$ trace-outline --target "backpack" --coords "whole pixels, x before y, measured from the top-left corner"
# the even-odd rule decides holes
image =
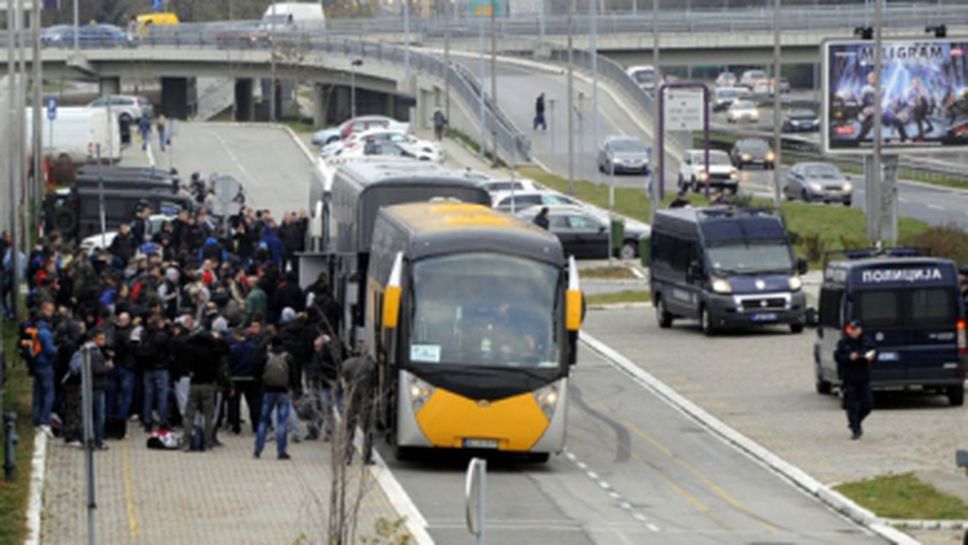
[[[39,332],[38,327],[33,323],[28,321],[21,324],[19,330],[18,351],[21,357],[29,362],[34,360],[43,350],[43,346],[39,336]]]
[[[273,352],[269,352],[262,378],[264,386],[268,388],[287,388],[289,381],[289,366],[286,352],[281,352],[277,353]]]

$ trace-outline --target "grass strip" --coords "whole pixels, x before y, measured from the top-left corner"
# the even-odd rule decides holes
[[[586,303],[591,306],[596,305],[604,305],[630,303],[645,303],[651,301],[651,293],[646,290],[625,290],[617,292],[589,295],[586,296]]]
[[[579,272],[582,278],[602,279],[639,279],[630,268],[622,266],[609,266],[607,267],[600,267],[583,269]]]
[[[0,478],[0,545],[18,545],[23,543],[26,533],[26,525],[25,512],[28,500],[33,442],[33,430],[31,420],[31,406],[32,384],[25,365],[16,354],[15,347],[17,334],[13,322],[4,321],[3,343],[7,357],[7,380],[3,396],[3,412],[15,411],[17,415],[17,431],[20,439],[15,449],[15,458],[16,468],[13,481],[7,482]],[[0,454],[0,464],[2,464],[2,454]],[[0,442],[0,453],[3,446]]]
[[[968,505],[958,497],[944,493],[910,473],[881,476],[837,486],[837,490],[857,503],[882,517],[904,519],[944,520],[961,519],[968,519]]]

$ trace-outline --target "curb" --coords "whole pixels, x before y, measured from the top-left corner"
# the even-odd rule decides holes
[[[625,303],[603,304],[594,304],[588,305],[588,310],[638,310],[652,308],[652,302],[645,302],[643,303]]]
[[[427,530],[428,524],[410,497],[399,482],[394,476],[378,451],[374,449],[372,455],[376,463],[369,468],[370,473],[387,496],[392,506],[398,515],[402,516],[407,529],[413,538],[416,545],[434,545],[434,541]],[[355,434],[358,439],[362,434]]]
[[[43,502],[43,491],[46,472],[46,465],[48,438],[45,433],[36,433],[34,437],[34,448],[31,463],[31,473],[29,490],[28,505],[26,516],[27,528],[27,536],[23,545],[39,545],[41,537],[41,533]]]
[[[884,523],[895,528],[913,530],[942,531],[953,531],[968,530],[968,520],[942,520],[920,519],[884,519]]]
[[[723,440],[780,475],[787,480],[816,498],[830,508],[896,545],[920,545],[918,541],[894,528],[886,521],[815,479],[799,468],[787,462],[758,443],[740,433],[680,394],[616,351],[594,337],[583,332],[580,338],[586,346],[604,358],[615,367],[629,375],[638,383],[658,396],[673,407],[694,419]]]

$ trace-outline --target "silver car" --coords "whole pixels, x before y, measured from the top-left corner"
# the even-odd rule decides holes
[[[853,187],[849,177],[845,176],[836,165],[824,162],[802,162],[794,165],[787,174],[783,191],[788,200],[799,199],[808,202],[822,202],[826,203],[839,202],[846,206],[850,206],[852,202],[852,193]]]
[[[651,150],[643,141],[635,137],[614,135],[606,137],[598,153],[598,167],[601,172],[610,173],[614,168],[614,173],[629,173],[647,175],[650,171],[649,161],[650,163]]]

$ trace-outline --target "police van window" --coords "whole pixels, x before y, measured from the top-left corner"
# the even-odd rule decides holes
[[[676,269],[684,271],[687,269],[691,261],[695,259],[694,243],[690,242],[680,242],[675,245],[672,251],[672,266]]]
[[[955,323],[955,309],[953,291],[946,289],[917,289],[911,291],[911,324],[938,324],[949,325]]]
[[[900,295],[899,291],[877,290],[861,291],[855,294],[855,305],[853,318],[858,319],[867,327],[888,327],[901,325],[903,321],[900,309]]]
[[[820,297],[820,324],[825,327],[840,328],[841,326],[840,320],[841,316],[840,309],[843,293],[843,289],[822,289]]]

